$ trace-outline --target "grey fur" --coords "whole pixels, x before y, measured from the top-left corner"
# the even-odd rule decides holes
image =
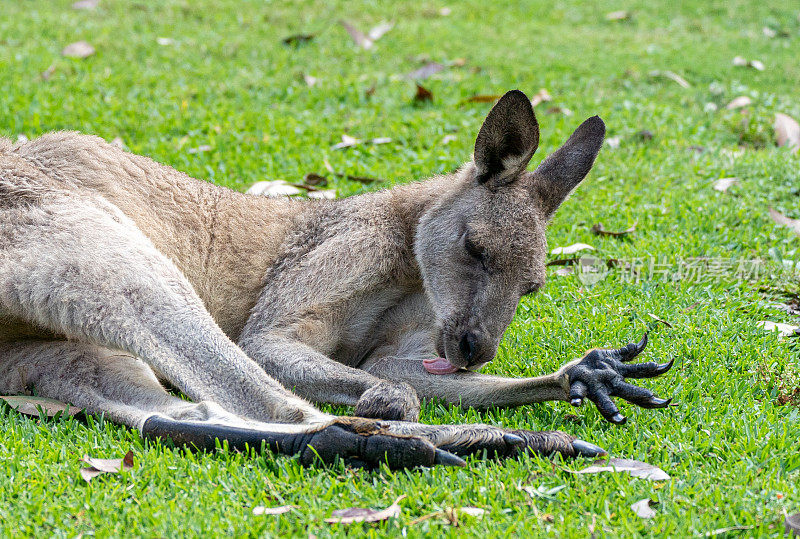
[[[536,290],[545,282],[546,223],[558,205],[587,173],[604,138],[601,120],[591,119],[534,173],[524,170],[538,143],[538,126],[529,102],[520,92],[511,92],[498,103],[481,130],[476,147],[476,159],[450,175],[338,201],[320,202],[246,196],[196,180],[147,158],[127,153],[95,137],[60,131],[17,145],[0,140],[0,393],[32,392],[67,401],[139,429],[154,414],[176,419],[300,430],[334,421],[307,401],[354,405],[359,414],[375,418],[417,420],[420,396],[478,407],[515,405],[568,398],[570,363],[555,374],[530,379],[506,379],[473,372],[492,358],[522,294]],[[397,434],[421,436],[441,445],[460,437],[499,436],[504,431],[480,425],[458,429],[389,422],[380,427]],[[422,360],[437,355],[437,347],[453,365],[467,369],[448,375],[433,376],[422,368]],[[168,394],[161,383],[177,388],[197,404],[187,403]]]

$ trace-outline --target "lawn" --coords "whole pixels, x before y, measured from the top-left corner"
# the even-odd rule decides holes
[[[615,456],[642,460],[665,469],[672,479],[655,483],[621,474],[574,475],[589,462],[527,457],[501,463],[472,460],[466,469],[440,468],[398,473],[301,466],[293,459],[219,452],[197,455],[141,441],[137,432],[96,419],[36,420],[0,407],[0,536],[341,536],[346,534],[480,536],[781,536],[785,513],[800,512],[800,369],[798,340],[763,331],[759,320],[797,324],[798,318],[780,306],[798,302],[798,279],[784,268],[798,255],[798,236],[770,220],[768,207],[800,219],[800,156],[775,146],[772,123],[778,111],[800,119],[799,7],[775,0],[539,2],[184,1],[101,1],[95,10],[74,10],[70,1],[5,1],[0,16],[0,134],[14,139],[64,128],[96,134],[205,180],[242,191],[260,179],[301,182],[307,173],[326,174],[341,197],[453,170],[470,157],[475,135],[491,103],[468,101],[474,95],[495,95],[517,87],[532,96],[544,87],[553,99],[535,106],[543,137],[534,164],[556,148],[584,118],[598,113],[606,121],[609,139],[589,177],[564,205],[549,228],[550,247],[589,243],[599,259],[619,261],[606,274],[567,273],[552,265],[547,285],[537,297],[524,299],[495,360],[484,371],[520,377],[548,372],[591,347],[619,345],[651,331],[646,359],[677,359],[672,373],[642,384],[674,399],[675,407],[649,411],[622,404],[628,424],[608,425],[591,405],[576,410],[563,403],[481,412],[425,404],[423,422],[480,422],[535,429],[561,429],[607,448]],[[334,525],[323,522],[335,509],[353,506],[383,508],[403,494],[401,517],[377,524]],[[136,461],[132,471],[84,482],[79,474],[80,456],[121,457],[131,449]],[[343,18],[364,31],[386,20],[396,25],[366,51],[354,44],[338,20]],[[431,60],[446,67],[420,83],[432,93],[432,101],[414,102],[415,84],[405,76]],[[85,60],[62,57],[62,48],[81,39],[97,51]],[[629,506],[644,497],[656,500],[654,519],[640,519]],[[344,134],[363,140],[389,136],[392,142],[334,149]],[[297,509],[279,516],[253,515],[254,506],[298,505]],[[612,231],[636,228],[623,237],[593,235],[591,227],[599,222]],[[328,173],[327,166],[342,174],[380,179],[368,185]],[[764,70],[733,65],[735,56],[763,62]],[[740,179],[724,193],[711,187],[725,176]],[[725,106],[739,95],[751,98],[750,106],[730,110]],[[313,33],[310,41],[285,44],[284,37]],[[485,509],[482,518],[456,511],[463,506]],[[608,20],[608,12],[627,11],[619,20]]]

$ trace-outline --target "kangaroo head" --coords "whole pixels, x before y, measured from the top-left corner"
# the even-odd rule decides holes
[[[546,159],[533,173],[525,169],[538,146],[539,128],[529,99],[522,92],[514,90],[504,95],[491,110],[477,136],[473,161],[436,184],[444,187],[435,202],[419,221],[415,241],[415,255],[423,277],[426,292],[433,306],[440,332],[437,348],[440,357],[425,364],[430,373],[442,374],[462,368],[475,370],[491,360],[522,296],[534,292],[544,284],[547,247],[545,235],[546,225],[558,207],[590,170],[603,141],[605,130],[604,122],[597,115],[581,124],[563,146]]]

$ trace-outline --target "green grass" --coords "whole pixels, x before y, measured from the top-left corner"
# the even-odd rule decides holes
[[[590,177],[563,207],[550,228],[550,246],[584,242],[594,245],[599,256],[614,259],[716,257],[772,261],[757,283],[735,279],[668,282],[645,274],[639,282],[627,282],[619,269],[589,287],[575,275],[551,278],[541,294],[524,300],[489,372],[519,376],[548,372],[592,346],[618,345],[651,330],[650,358],[678,360],[671,374],[645,384],[678,404],[661,412],[622,407],[630,422],[621,428],[605,423],[590,405],[577,411],[562,403],[482,413],[425,405],[424,422],[478,421],[530,428],[558,428],[607,447],[614,455],[644,460],[664,468],[673,480],[655,484],[614,474],[573,476],[563,470],[586,464],[534,458],[498,463],[473,461],[468,468],[369,473],[341,468],[302,468],[295,460],[228,453],[191,454],[141,442],[137,432],[97,420],[33,420],[0,408],[0,535],[76,536],[346,535],[588,536],[688,536],[734,526],[748,527],[729,535],[781,536],[783,513],[800,511],[800,410],[797,402],[778,405],[800,382],[797,341],[780,340],[756,327],[757,320],[793,321],[769,303],[797,297],[797,280],[775,272],[781,259],[796,259],[799,239],[769,220],[769,205],[798,218],[799,157],[773,146],[771,124],[776,111],[800,118],[798,94],[800,30],[797,7],[781,1],[617,2],[450,2],[451,15],[439,17],[440,2],[103,1],[97,11],[72,11],[69,2],[6,1],[0,16],[0,134],[13,138],[66,128],[124,140],[127,147],[200,178],[241,190],[262,179],[298,181],[308,172],[325,172],[325,159],[339,172],[386,179],[381,187],[451,170],[469,158],[474,139],[489,104],[461,103],[470,95],[548,89],[554,100],[536,107],[543,135],[537,161],[557,147],[586,116],[601,114],[620,147],[604,148]],[[322,521],[336,508],[355,506],[383,507],[405,493],[401,518],[379,525],[330,526]],[[137,458],[133,472],[84,483],[78,474],[80,456],[120,457],[131,448]],[[435,94],[432,103],[413,105],[414,85],[403,76],[428,59],[443,62],[466,61],[423,82]],[[337,21],[341,17],[365,29],[385,19],[397,25],[369,51],[357,50]],[[483,519],[462,516],[458,527],[439,517],[411,525],[417,517],[463,505],[487,509]],[[392,137],[392,144],[331,150],[344,132],[359,138]],[[62,58],[61,48],[82,38],[96,46],[97,54],[84,60]],[[599,221],[612,231],[637,223],[636,233],[624,239],[593,237],[589,228]],[[654,520],[638,519],[628,506],[647,496],[659,501]],[[281,516],[252,516],[252,506],[296,504],[301,509]],[[731,175],[742,179],[724,195],[711,189],[713,180]],[[724,105],[739,94],[754,99],[747,112],[725,110]],[[365,191],[359,183],[333,179],[340,197]],[[517,486],[561,487],[552,497],[532,497]],[[731,65],[735,55],[765,62],[764,72]],[[287,47],[281,40],[294,33],[316,33],[311,43]],[[671,70],[692,83],[688,89],[649,72]],[[629,20],[608,22],[606,12],[629,9]],[[554,105],[570,108],[574,116],[546,113]],[[768,39],[762,32],[764,25],[787,35]],[[320,79],[311,89],[302,81],[304,73]],[[56,69],[46,82],[39,75],[52,64]],[[158,45],[157,37],[171,37],[175,44]],[[644,129],[654,134],[650,141],[636,135]],[[649,312],[673,325],[656,324]],[[211,151],[188,153],[203,144]]]

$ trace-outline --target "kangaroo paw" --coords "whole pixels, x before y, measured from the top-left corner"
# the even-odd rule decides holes
[[[643,408],[663,408],[669,405],[672,399],[657,398],[650,390],[636,386],[625,381],[626,378],[636,379],[657,377],[669,371],[673,365],[674,360],[661,364],[650,362],[635,364],[628,364],[644,350],[647,344],[647,333],[639,343],[632,343],[619,349],[598,349],[588,352],[585,357],[567,371],[570,385],[569,400],[575,406],[580,406],[585,398],[592,400],[605,419],[616,424],[624,424],[628,419],[620,413],[611,397],[619,397]]]
[[[289,455],[299,455],[300,462],[307,466],[318,461],[328,464],[340,459],[354,466],[372,468],[384,464],[393,469],[411,468],[436,465],[465,466],[465,462],[457,456],[435,446],[429,441],[419,437],[393,434],[384,429],[379,422],[360,418],[339,418],[328,424],[300,431],[295,425],[287,425],[286,431],[281,432],[281,425],[275,425],[274,431],[174,420],[161,416],[152,416],[145,421],[141,432],[146,438],[168,440],[177,445],[185,445],[202,450],[213,450],[216,446],[216,440],[226,440],[230,448],[242,450],[248,447],[259,449],[263,444],[273,452]]]
[[[560,431],[540,431],[512,430],[511,433],[518,436],[524,440],[524,445],[521,449],[536,453],[543,456],[550,456],[557,453],[565,457],[595,457],[608,454],[605,450],[593,444],[579,439]]]

